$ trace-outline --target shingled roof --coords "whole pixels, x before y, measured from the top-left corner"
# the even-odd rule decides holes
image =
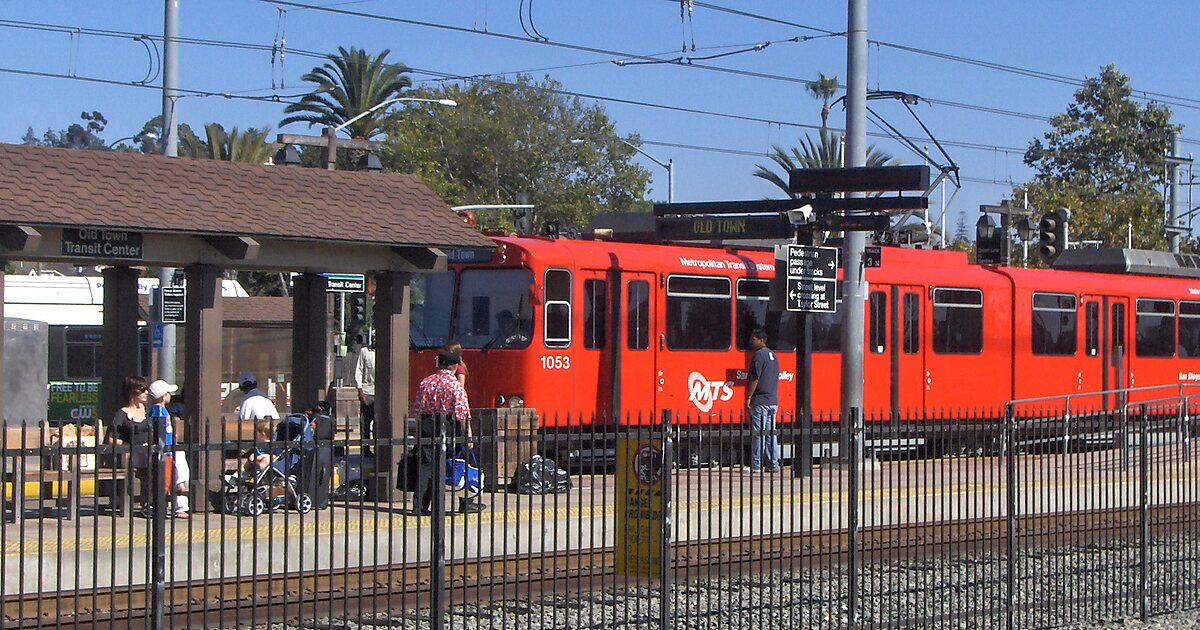
[[[203,235],[230,235],[442,248],[494,246],[491,241],[458,219],[448,206],[413,175],[323,170],[144,155],[130,152],[87,151],[0,144],[0,224],[82,226],[149,233],[164,232]]]

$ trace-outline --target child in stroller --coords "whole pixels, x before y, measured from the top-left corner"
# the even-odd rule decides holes
[[[314,440],[310,420],[305,414],[292,414],[279,422],[272,437],[270,421],[261,421],[255,425],[255,448],[245,453],[242,470],[226,474],[223,496],[223,512],[231,514],[238,513],[256,517],[266,511],[276,511],[290,506],[303,514],[313,510],[313,501],[309,495],[299,491],[296,474],[304,444]]]

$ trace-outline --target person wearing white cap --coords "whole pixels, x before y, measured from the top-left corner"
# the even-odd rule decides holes
[[[255,421],[265,419],[279,419],[279,412],[271,400],[257,386],[257,382],[254,373],[247,371],[243,371],[238,376],[239,388],[243,393],[242,401],[238,408],[238,416],[240,420]]]
[[[162,423],[163,444],[165,448],[164,463],[164,481],[168,496],[173,492],[175,500],[174,517],[188,519],[190,506],[187,493],[190,476],[190,469],[184,453],[174,451],[174,440],[173,423],[166,407],[170,400],[171,394],[178,391],[178,386],[161,380],[156,380],[149,385],[147,392],[151,406],[148,415],[151,422]]]

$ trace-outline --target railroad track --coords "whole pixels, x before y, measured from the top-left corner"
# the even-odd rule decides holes
[[[341,613],[352,619],[369,609],[375,615],[411,613],[429,605],[434,577],[430,566],[406,564],[212,580],[182,581],[164,585],[164,603],[169,625],[180,627],[210,627],[215,625],[276,622],[318,618]],[[545,595],[575,594],[654,582],[615,574],[616,550],[605,548],[516,556],[446,560],[444,601],[484,604],[515,599],[535,600]],[[850,557],[845,529],[674,543],[672,570],[676,581],[697,580],[739,572],[759,573],[794,567],[840,565]],[[1004,553],[1007,546],[1008,519],[1003,517],[966,521],[871,527],[859,530],[860,562],[898,561],[968,552]],[[144,587],[64,593],[44,593],[3,598],[4,627],[105,627],[147,617],[151,593]],[[1046,547],[1086,532],[1089,545],[1140,537],[1140,512],[1137,507],[1062,514],[1022,516],[1017,519],[1017,548]],[[1149,508],[1148,518],[1152,528],[1169,528],[1174,532],[1200,530],[1195,515],[1198,503]]]

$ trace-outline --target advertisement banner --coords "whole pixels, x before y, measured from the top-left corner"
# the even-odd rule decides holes
[[[100,381],[50,381],[49,386],[49,401],[47,419],[53,423],[91,423],[97,419],[99,414],[98,409],[100,401]]]

